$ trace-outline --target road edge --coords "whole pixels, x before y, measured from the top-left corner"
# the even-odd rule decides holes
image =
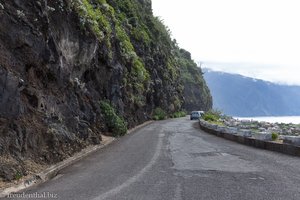
[[[95,152],[105,147],[110,144],[117,139],[113,137],[104,136],[105,139],[103,140],[101,144],[93,146],[87,146],[89,147],[83,149],[79,152],[74,154],[73,156],[66,159],[54,165],[53,165],[39,173],[32,175],[29,177],[23,180],[19,183],[17,185],[6,188],[1,191],[0,189],[0,198],[2,198],[6,197],[11,193],[15,193],[35,185],[43,183],[51,179],[56,176],[57,173],[63,169],[77,162]],[[143,123],[128,130],[127,134],[125,135],[131,134],[139,129],[144,127],[154,122],[155,121],[151,120]]]
[[[281,143],[277,143],[270,141],[261,140],[249,137],[242,136],[234,134],[228,133],[224,131],[217,130],[217,128],[209,127],[199,120],[200,129],[201,129],[207,133],[212,134],[219,137],[245,145],[250,146],[257,148],[273,151],[289,155],[299,157],[300,155],[300,146],[290,145],[292,144]]]

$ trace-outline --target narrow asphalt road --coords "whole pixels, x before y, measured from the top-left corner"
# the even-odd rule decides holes
[[[133,133],[120,138],[108,146],[63,170],[54,179],[25,191],[26,194],[37,193],[56,194],[57,199],[68,200],[120,200],[124,199],[133,200],[208,200],[212,199],[219,200],[228,200],[232,199],[241,200],[249,200],[300,199],[300,158],[245,146],[208,134],[200,130],[198,123],[187,118],[178,119],[155,122]]]

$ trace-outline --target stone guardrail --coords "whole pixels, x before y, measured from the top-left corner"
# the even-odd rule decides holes
[[[201,119],[199,120],[200,128],[204,131],[217,136],[246,145],[251,146],[258,148],[274,151],[295,156],[300,156],[300,136],[280,136],[284,143],[277,143],[272,141],[272,134],[264,132],[259,133],[255,133],[250,130],[244,129],[239,129],[235,127],[230,127],[222,126],[214,124],[211,124]]]

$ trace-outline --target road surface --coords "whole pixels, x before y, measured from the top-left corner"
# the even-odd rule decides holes
[[[213,200],[249,200],[300,199],[300,158],[274,152],[253,148],[219,138],[201,131],[196,121],[191,121],[187,118],[178,119],[155,122],[133,133],[118,139],[110,145],[76,163],[60,172],[54,179],[25,191],[28,194],[47,194],[58,199],[67,200],[120,200],[124,199],[133,200]]]

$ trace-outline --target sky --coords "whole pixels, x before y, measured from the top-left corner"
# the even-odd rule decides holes
[[[299,22],[300,18],[300,2],[297,0],[183,0],[152,0],[153,11],[154,15],[160,17],[170,29],[179,46],[191,52],[193,59],[197,62],[203,62],[202,67],[207,67],[215,70],[241,74],[243,75],[279,83],[295,85],[300,85],[300,26]]]

